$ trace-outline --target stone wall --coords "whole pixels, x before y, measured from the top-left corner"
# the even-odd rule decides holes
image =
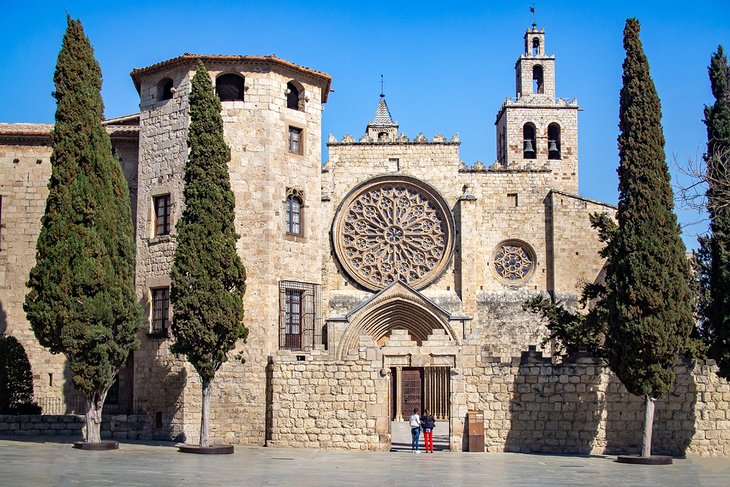
[[[61,355],[54,355],[38,343],[23,310],[23,302],[28,291],[26,284],[31,269],[35,263],[36,245],[45,208],[51,169],[50,157],[52,152],[50,136],[52,124],[8,124],[2,123],[0,129],[0,334],[7,334],[16,337],[26,350],[32,369],[34,391],[36,398],[62,403],[59,407],[60,412],[71,412],[79,396],[72,387],[66,359]],[[137,134],[135,126],[107,126],[114,150],[119,159],[130,188],[133,213],[136,193],[137,149],[136,142]]]
[[[630,395],[614,374],[591,357],[578,357],[556,366],[533,349],[511,363],[484,356],[479,366],[465,370],[467,408],[484,410],[486,451],[601,454],[637,453],[640,449],[643,420],[643,399]],[[704,455],[730,455],[730,387],[727,381],[717,377],[715,365],[697,365],[687,362],[676,367],[676,385],[668,396],[657,401],[654,424],[653,453],[679,455],[690,453]]]
[[[484,410],[485,426],[485,451],[491,452],[559,453],[574,454],[612,454],[635,453],[640,450],[643,416],[643,400],[629,394],[614,374],[592,357],[579,355],[557,366],[532,348],[521,357],[505,362],[488,354],[475,362],[464,356],[464,367],[452,374],[451,411],[460,416],[451,418],[451,449],[467,450],[466,410]],[[307,356],[301,361],[281,355],[270,364],[270,386],[271,405],[268,414],[268,446],[386,451],[390,446],[390,375],[384,374],[361,353],[360,359],[333,362]],[[657,401],[653,435],[653,454],[730,455],[730,387],[727,380],[718,378],[715,364],[698,365],[687,362],[677,366],[676,386],[668,396]],[[472,352],[479,348],[466,347]]]
[[[20,415],[16,416],[0,415],[0,436],[58,436],[82,438],[85,433],[85,420],[83,415]],[[151,429],[148,416],[144,415],[120,415],[108,416],[103,417],[101,434],[103,439],[132,440],[147,440],[152,438]]]
[[[279,358],[270,365],[271,379],[270,436],[266,444],[276,447],[298,447],[331,449],[386,450],[390,447],[389,422],[387,415],[387,403],[383,405],[383,395],[387,393],[388,380],[381,375],[371,362],[363,359],[348,361],[298,361],[292,356],[289,360]]]

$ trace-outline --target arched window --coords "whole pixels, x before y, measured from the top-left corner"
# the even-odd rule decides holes
[[[560,126],[556,123],[551,123],[548,127],[548,159],[561,159],[561,147]]]
[[[534,38],[532,42],[532,56],[537,56],[539,53],[540,42],[538,38]]]
[[[534,65],[533,68],[533,94],[543,94],[544,92],[543,73],[543,69],[541,65]]]
[[[159,101],[168,100],[172,98],[173,94],[173,80],[169,78],[164,78],[157,84],[157,98]]]
[[[238,74],[228,74],[223,74],[216,79],[216,91],[221,101],[244,101],[244,78]]]
[[[303,195],[301,191],[290,188],[287,190],[287,194],[285,204],[285,212],[286,216],[285,227],[285,232],[290,235],[303,235]]]
[[[287,108],[297,110],[299,110],[299,103],[300,91],[297,86],[296,86],[291,82],[287,83],[287,88],[286,92],[287,96]]]
[[[528,159],[535,159],[537,150],[536,143],[536,133],[535,126],[531,123],[527,122],[523,127],[523,158]]]

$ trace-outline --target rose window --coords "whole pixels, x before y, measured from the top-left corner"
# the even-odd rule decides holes
[[[494,268],[497,274],[502,278],[510,282],[516,283],[525,279],[530,275],[534,268],[534,258],[527,246],[519,242],[507,242],[499,246],[494,258]]]
[[[393,178],[385,177],[369,181],[353,192],[343,201],[335,221],[335,250],[341,263],[349,275],[366,288],[373,290],[379,290],[398,280],[420,289],[431,281],[443,270],[451,255],[453,221],[447,205],[435,190],[411,178]]]

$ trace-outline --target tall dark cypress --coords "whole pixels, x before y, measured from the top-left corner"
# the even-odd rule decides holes
[[[244,310],[242,300],[245,289],[245,269],[236,251],[236,242],[239,237],[235,232],[234,219],[235,200],[231,188],[228,166],[230,151],[224,140],[220,101],[214,91],[210,77],[202,62],[198,62],[197,70],[192,80],[190,96],[190,123],[188,136],[189,156],[185,168],[184,209],[181,220],[177,224],[177,244],[172,271],[171,300],[174,311],[172,329],[175,339],[172,349],[173,353],[185,355],[200,376],[202,384],[202,404],[200,446],[207,447],[211,386],[216,372],[227,359],[227,354],[235,347],[237,340],[246,338],[248,331],[242,323]]]
[[[727,197],[730,192],[729,168],[730,160],[730,67],[722,46],[718,46],[717,52],[713,53],[708,71],[715,103],[705,107],[705,122],[707,129],[707,152],[705,156],[708,183],[707,204],[710,220],[710,237],[701,240],[702,248],[701,255],[707,255],[709,261],[701,282],[704,286],[701,296],[707,298],[702,302],[703,334],[708,346],[708,355],[717,361],[720,375],[730,379],[730,202]]]
[[[620,93],[619,184],[618,227],[607,247],[606,299],[607,319],[606,356],[611,368],[630,392],[645,398],[646,409],[642,450],[642,456],[650,456],[654,401],[668,393],[673,386],[675,365],[680,351],[686,344],[693,326],[693,296],[690,284],[690,271],[673,206],[673,197],[668,169],[665,159],[663,130],[661,124],[661,107],[639,36],[640,25],[637,19],[627,19],[624,32],[624,45],[626,56],[623,66],[623,86]]]
[[[37,242],[36,263],[30,274],[24,308],[37,339],[53,353],[62,353],[68,358],[74,386],[85,394],[87,402],[87,442],[100,442],[101,413],[107,392],[131,351],[139,345],[136,336],[143,319],[135,294],[135,253],[128,187],[119,162],[113,157],[110,138],[102,125],[101,72],[80,21],[69,18],[54,76],[57,107],[52,138],[52,173],[41,231]]]

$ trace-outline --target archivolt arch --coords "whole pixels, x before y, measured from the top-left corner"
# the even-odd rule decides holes
[[[337,353],[339,359],[343,359],[346,355],[358,347],[360,336],[366,335],[376,342],[388,334],[394,329],[407,329],[413,340],[420,346],[435,329],[443,329],[452,341],[457,345],[457,335],[448,322],[448,316],[442,316],[439,310],[408,295],[398,294],[388,296],[383,299],[372,302],[355,313],[350,324],[339,342]]]

